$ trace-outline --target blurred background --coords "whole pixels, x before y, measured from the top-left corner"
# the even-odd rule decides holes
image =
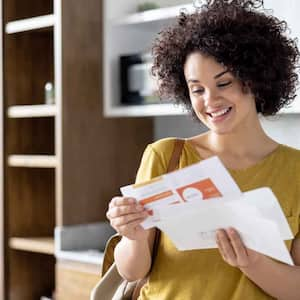
[[[192,12],[194,8],[192,1],[158,0],[149,1],[139,0],[2,0],[1,5],[1,41],[0,52],[1,62],[0,87],[2,100],[0,133],[1,137],[0,170],[2,179],[0,185],[1,212],[0,235],[0,299],[15,300],[87,300],[91,289],[99,279],[103,252],[107,239],[114,233],[106,222],[105,214],[108,203],[113,196],[119,194],[119,187],[133,182],[145,146],[155,140],[169,136],[187,137],[198,134],[206,130],[204,126],[191,120],[183,108],[159,100],[156,91],[156,85],[150,74],[151,62],[151,45],[157,33],[164,27],[172,23],[181,10]],[[298,97],[291,106],[283,110],[277,116],[260,119],[268,135],[280,142],[300,149],[300,101]],[[267,0],[264,5],[275,15],[286,20],[290,29],[290,35],[295,38],[300,36],[300,23],[297,12],[300,8],[299,0]]]

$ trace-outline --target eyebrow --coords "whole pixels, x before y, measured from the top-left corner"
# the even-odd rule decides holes
[[[215,79],[217,79],[222,76],[226,73],[230,71],[226,70],[224,71],[222,71],[222,72],[215,75],[214,78]],[[194,83],[199,83],[199,80],[195,79],[191,79],[187,80],[188,84],[189,82]]]
[[[226,70],[214,76],[214,79],[216,79],[220,77],[226,73],[230,71]]]

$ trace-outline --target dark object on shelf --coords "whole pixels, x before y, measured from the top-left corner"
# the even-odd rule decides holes
[[[141,104],[154,103],[156,98],[158,100],[156,93],[157,88],[156,87],[155,81],[151,73],[152,62],[150,54],[133,54],[133,55],[120,56],[121,94],[121,103],[128,105]]]

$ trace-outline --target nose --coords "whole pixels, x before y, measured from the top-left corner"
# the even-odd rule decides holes
[[[206,89],[204,93],[203,98],[205,106],[209,106],[214,103],[217,99],[217,93],[212,89]]]

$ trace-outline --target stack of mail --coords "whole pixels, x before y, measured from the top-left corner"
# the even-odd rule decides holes
[[[140,184],[122,187],[121,191],[124,196],[135,198],[152,213],[141,225],[146,229],[156,226],[170,237],[177,249],[182,250],[217,248],[215,233],[217,229],[233,227],[238,231],[245,245],[249,248],[288,264],[294,265],[284,241],[292,239],[293,235],[276,197],[269,188],[261,188],[242,193],[237,185],[221,162],[216,156],[198,163]]]

